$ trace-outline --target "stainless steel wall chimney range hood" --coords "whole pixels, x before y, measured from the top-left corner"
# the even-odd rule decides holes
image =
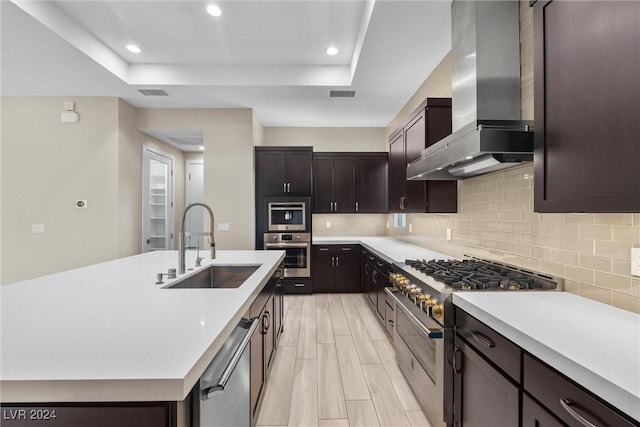
[[[443,180],[462,179],[517,165],[524,161],[533,161],[533,141],[532,122],[520,120],[521,101],[520,90],[519,5],[517,1],[452,1],[453,88],[452,107],[453,133],[424,150],[421,157],[407,166],[407,180]]]

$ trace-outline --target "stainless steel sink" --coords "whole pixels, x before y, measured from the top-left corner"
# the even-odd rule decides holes
[[[165,288],[169,289],[206,288],[239,288],[261,265],[211,265],[191,276],[177,280]]]

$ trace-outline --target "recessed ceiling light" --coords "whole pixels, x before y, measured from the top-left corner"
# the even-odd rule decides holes
[[[469,156],[465,157],[465,160],[469,160],[473,159],[473,156]]]
[[[328,55],[333,56],[337,54],[338,53],[338,49],[334,46],[331,46],[326,49],[327,56]]]
[[[213,4],[209,4],[206,9],[209,14],[216,17],[221,16],[222,12],[219,6]]]
[[[141,49],[136,45],[132,44],[128,44],[126,47],[126,49],[133,53],[140,53],[141,51]]]
[[[203,147],[202,145],[198,147],[200,149],[198,150],[204,151],[204,145]]]

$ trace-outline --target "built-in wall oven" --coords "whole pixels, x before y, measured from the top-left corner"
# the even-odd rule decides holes
[[[267,208],[268,220],[268,231],[307,231],[307,204],[303,201],[283,201],[278,202],[268,202]]]
[[[284,267],[284,277],[309,278],[311,271],[311,233],[264,233],[264,250],[285,250]]]

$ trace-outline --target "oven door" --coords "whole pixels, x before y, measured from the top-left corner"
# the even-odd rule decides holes
[[[397,303],[394,342],[397,362],[399,367],[408,381],[422,408],[432,425],[437,426],[444,425],[444,335],[447,331],[434,322],[433,328],[424,325],[401,303]]]
[[[298,242],[294,243],[264,243],[264,250],[285,250],[284,267],[284,277],[292,277],[305,278],[310,277],[311,268],[310,267],[310,242]]]
[[[282,203],[272,202],[268,204],[268,231],[306,231],[306,214],[305,203],[301,202]]]

